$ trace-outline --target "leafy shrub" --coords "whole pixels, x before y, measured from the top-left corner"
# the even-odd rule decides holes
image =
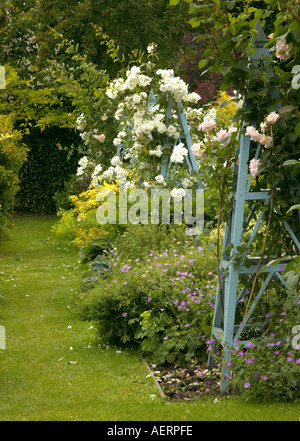
[[[100,189],[90,185],[87,189],[76,195],[74,194],[68,197],[73,208],[67,210],[61,209],[57,213],[60,218],[59,222],[53,227],[53,230],[58,236],[68,238],[74,241],[75,244],[79,246],[85,246],[89,244],[91,240],[96,238],[110,235],[113,232],[119,230],[119,225],[100,225],[97,220],[96,215],[97,209],[100,207],[101,203],[97,198]],[[108,192],[111,190],[117,191],[117,186],[108,184],[105,183],[103,187],[103,191]]]
[[[71,149],[72,143],[77,147],[80,141],[79,136],[69,129],[62,129],[58,127],[47,128],[42,132],[37,128],[31,129],[30,134],[24,135],[24,141],[29,148],[28,159],[20,171],[21,186],[17,195],[16,206],[16,210],[29,213],[48,214],[55,214],[57,210],[57,206],[54,196],[59,190],[63,190],[65,184],[76,171],[78,159],[78,153],[75,148]]]
[[[179,244],[178,237],[166,234],[160,248],[148,249],[149,243],[144,245],[144,249],[148,251],[139,257],[127,255],[129,244],[135,249],[130,235],[122,238],[118,244],[120,248],[106,250],[105,254],[110,261],[111,273],[100,279],[94,289],[81,293],[77,303],[80,319],[94,321],[101,339],[117,344],[132,344],[138,346],[143,354],[158,363],[185,363],[194,358],[203,360],[206,355],[205,341],[210,332],[210,325],[213,313],[213,302],[216,280],[213,270],[215,263],[213,257],[201,247],[190,247],[185,250],[185,240]],[[136,231],[136,243],[142,242],[145,232],[150,230],[142,227]],[[155,237],[155,228],[161,236],[160,226],[153,226],[152,233]]]
[[[7,227],[9,226],[8,216],[13,206],[15,197],[19,187],[19,171],[23,163],[26,159],[27,150],[24,145],[21,144],[21,133],[13,129],[13,118],[9,115],[0,115],[0,240],[4,237],[7,231]]]

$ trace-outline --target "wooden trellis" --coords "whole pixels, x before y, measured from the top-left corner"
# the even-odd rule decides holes
[[[170,98],[167,105],[166,114],[166,122],[170,121],[171,112],[175,111],[177,115],[179,124],[181,129],[181,133],[179,138],[175,140],[171,137],[166,137],[164,148],[174,147],[180,142],[184,143],[188,151],[188,154],[185,158],[186,163],[190,172],[196,174],[199,169],[195,155],[192,154],[191,148],[193,144],[182,101],[176,102]],[[165,165],[161,165],[160,173],[163,177],[167,177],[171,168],[171,161],[169,157]],[[156,99],[155,95],[152,90],[148,102],[148,108],[149,110],[154,107],[156,103]],[[123,144],[119,144],[117,147],[117,155],[123,158]],[[197,178],[197,185],[198,189],[203,189],[202,183]]]
[[[250,255],[250,247],[255,241],[256,235],[265,215],[265,209],[258,213],[258,207],[262,202],[267,206],[271,196],[269,190],[255,192],[251,191],[252,174],[249,177],[249,169],[250,137],[240,134],[236,158],[239,154],[239,166],[235,165],[234,172],[237,176],[235,182],[232,200],[232,213],[225,229],[221,262],[221,277],[225,270],[228,276],[221,280],[221,293],[218,287],[216,298],[211,338],[220,343],[223,348],[223,359],[221,391],[228,391],[230,370],[229,366],[230,356],[230,349],[247,343],[247,340],[240,339],[247,328],[249,320],[256,306],[262,297],[270,282],[275,278],[288,289],[285,281],[280,273],[286,267],[287,262],[283,260],[277,264],[265,261],[259,262],[259,258],[247,255],[247,260],[251,262],[251,266],[245,264],[245,259],[241,264],[234,259],[239,253],[239,248],[242,243],[243,235],[254,215],[258,216],[247,246]],[[250,281],[254,275],[265,274],[257,293],[241,323],[236,323],[236,310],[240,300],[244,297],[247,286],[239,287],[240,276],[247,275]],[[255,40],[256,52],[252,59],[256,65],[270,54],[265,45],[267,40],[259,21],[256,27],[257,33]],[[293,241],[296,249],[300,252],[300,242],[285,219],[281,221],[287,233]],[[258,144],[255,157],[258,159],[262,145]],[[226,252],[226,249],[230,244],[232,248],[229,256]],[[247,201],[254,201],[254,205],[249,209]],[[272,98],[276,98],[278,94],[274,91]],[[268,73],[272,73],[270,66]],[[208,363],[212,363],[211,357]],[[278,211],[275,206],[273,210]]]

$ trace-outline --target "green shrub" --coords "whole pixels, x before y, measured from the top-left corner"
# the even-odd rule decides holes
[[[0,115],[0,240],[5,237],[9,223],[8,216],[10,213],[13,206],[16,194],[19,188],[19,179],[18,175],[21,167],[26,158],[27,149],[21,143],[21,133],[13,129],[13,120],[11,115]]]
[[[64,129],[57,127],[50,127],[41,132],[39,128],[32,128],[29,134],[24,135],[24,141],[29,148],[28,159],[20,171],[21,186],[17,195],[16,210],[27,213],[50,214],[56,214],[57,210],[57,202],[55,198],[56,193],[64,190],[65,184],[76,171],[78,160],[78,153],[76,149],[81,140],[78,135],[69,129]],[[73,143],[76,148],[71,148]]]

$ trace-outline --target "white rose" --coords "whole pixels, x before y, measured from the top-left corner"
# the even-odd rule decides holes
[[[121,166],[123,164],[119,157],[120,156],[116,156],[112,158],[111,161],[111,165],[114,166]]]
[[[180,200],[186,195],[186,191],[182,188],[176,189],[178,188],[174,188],[170,193],[170,194],[174,199],[175,200],[179,201]]]
[[[159,184],[164,184],[165,180],[164,182],[164,177],[161,175],[159,175],[155,177],[156,182]]]

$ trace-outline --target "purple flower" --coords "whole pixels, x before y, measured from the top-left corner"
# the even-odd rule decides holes
[[[189,323],[187,323],[186,322],[185,327],[188,327],[189,325]]]
[[[295,359],[295,364],[300,364],[300,359],[299,357],[296,361]]]
[[[246,347],[251,348],[251,347],[255,347],[255,344],[251,342],[247,342],[246,345]]]
[[[260,379],[263,379],[265,381],[269,378],[265,375],[264,375],[260,377],[262,378]]]
[[[126,317],[127,315],[127,313],[125,312],[121,314],[123,315],[121,316]]]
[[[291,357],[287,357],[287,361],[289,362],[293,362],[293,359]]]
[[[149,297],[147,300],[147,303],[151,302],[152,298],[153,297]]]
[[[244,388],[248,388],[252,385],[248,382],[247,382],[244,384]]]
[[[166,340],[170,337],[167,336],[166,335],[163,339],[164,340]]]

